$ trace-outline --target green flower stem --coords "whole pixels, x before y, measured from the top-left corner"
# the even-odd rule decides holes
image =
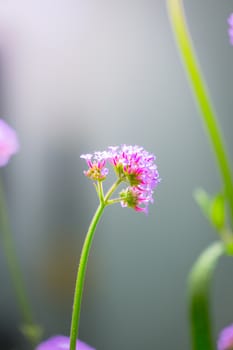
[[[221,134],[217,119],[208,94],[207,89],[198,64],[186,23],[183,7],[182,0],[167,0],[167,6],[170,19],[176,39],[180,54],[182,59],[191,85],[195,98],[200,110],[206,129],[208,135],[212,144],[225,189],[227,198],[229,204],[232,226],[233,224],[233,184],[230,165]]]
[[[78,337],[78,333],[79,321],[81,309],[81,304],[84,282],[87,263],[90,249],[96,227],[99,221],[105,207],[105,203],[101,203],[98,208],[92,220],[87,233],[82,250],[80,260],[77,277],[75,290],[73,308],[71,325],[70,336],[70,350],[76,350],[76,340]]]
[[[107,201],[107,205],[109,205],[121,202],[122,200],[122,198],[115,198],[111,200],[109,200]]]
[[[3,188],[1,181],[0,182],[0,232],[2,240],[1,241],[6,257],[9,270],[12,281],[14,287],[17,300],[20,310],[22,317],[22,323],[23,321],[22,329],[30,329],[31,335],[30,337],[29,334],[25,334],[35,346],[35,339],[31,339],[36,335],[36,325],[35,328],[35,332],[32,331],[34,326],[32,313],[25,288],[19,262],[17,257],[16,250],[9,223],[5,201],[5,198]]]
[[[105,202],[104,201],[104,197],[103,188],[102,181],[99,181],[97,184],[98,191],[97,192],[99,196],[100,202],[101,203]]]
[[[214,269],[219,258],[224,252],[224,246],[222,242],[215,242],[202,253],[195,264],[190,273],[189,280],[189,292],[188,296],[189,300],[189,310],[192,346],[192,350],[215,350],[215,343],[213,339],[212,331],[209,295],[210,289],[210,285]]]
[[[105,197],[105,203],[107,203],[107,202],[111,196],[117,188],[122,181],[122,180],[120,177],[112,186],[107,193]]]
[[[119,178],[112,186],[104,197],[104,202],[100,198],[100,203],[95,213],[88,230],[83,246],[81,253],[80,261],[78,269],[75,288],[74,297],[73,309],[72,316],[70,334],[70,350],[76,350],[76,341],[78,337],[79,322],[81,309],[81,304],[84,284],[85,276],[89,254],[92,242],[97,225],[103,213],[104,209],[108,204],[108,200],[122,181]]]

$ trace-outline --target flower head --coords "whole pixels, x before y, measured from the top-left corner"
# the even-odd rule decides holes
[[[152,196],[150,199],[144,195],[143,191],[136,187],[129,187],[124,190],[120,192],[121,203],[122,207],[127,207],[132,208],[136,211],[141,212],[148,214],[148,205],[144,206],[139,206],[148,203],[149,201],[153,201]]]
[[[233,13],[229,16],[228,21],[229,27],[228,31],[230,42],[233,46]]]
[[[150,154],[141,147],[137,146],[131,146],[123,145],[120,147],[109,147],[109,161],[114,167],[119,177],[122,177],[123,181],[127,181],[131,186],[139,186],[145,190],[152,189],[158,184],[159,180],[159,175],[156,164],[154,163],[156,158],[154,155]]]
[[[233,324],[231,324],[231,325],[223,329],[220,334],[218,340],[218,350],[232,350],[233,348]]]
[[[19,149],[19,145],[18,140],[16,133],[4,120],[0,119],[0,167],[2,167],[6,165],[13,154],[17,153]]]
[[[113,167],[118,178],[121,182],[127,184],[127,188],[120,193],[121,203],[123,207],[128,207],[147,213],[149,203],[153,201],[152,195],[154,189],[160,181],[159,175],[155,161],[155,156],[149,153],[141,147],[135,146],[121,145],[123,146],[110,146],[106,151],[83,155],[80,157],[85,159],[89,168],[85,173],[85,175],[95,181],[101,181],[105,179],[108,173],[108,169],[105,167],[107,163]]]
[[[84,174],[88,177],[94,181],[104,181],[108,173],[108,169],[106,167],[105,169],[106,159],[103,158],[97,159],[95,154],[94,157],[91,154],[87,154],[85,155],[81,155],[81,158],[85,159],[89,167],[90,168],[86,171],[84,171]],[[92,156],[93,158],[93,160],[92,161]]]
[[[41,343],[37,346],[35,350],[69,350],[70,345],[70,341],[69,337],[64,336],[60,335],[58,335],[53,337]],[[96,350],[85,343],[79,340],[78,339],[76,344],[77,350]]]

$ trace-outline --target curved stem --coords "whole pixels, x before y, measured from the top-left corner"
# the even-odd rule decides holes
[[[105,207],[105,204],[101,203],[97,209],[89,227],[84,243],[81,254],[78,270],[75,289],[74,298],[72,318],[71,324],[70,335],[70,350],[76,350],[76,340],[78,337],[78,333],[79,321],[81,309],[81,304],[84,282],[87,263],[90,249],[95,230],[98,223]]]
[[[208,94],[207,89],[198,64],[186,23],[183,7],[182,0],[167,0],[167,6],[171,22],[176,39],[180,54],[184,64],[194,95],[198,105],[209,137],[216,157],[217,162],[223,181],[230,210],[231,220],[233,226],[233,185],[229,159],[225,148],[220,130],[212,104]]]
[[[190,327],[192,343],[192,350],[215,350],[215,343],[213,340],[211,320],[209,295],[211,279],[212,279],[213,272],[219,257],[224,253],[224,245],[220,242],[215,242],[203,252],[196,262],[190,273],[189,280],[189,291],[188,295],[189,301],[189,305]]]
[[[27,334],[27,332],[24,333],[35,346],[36,339],[38,334],[37,331],[37,326],[33,322],[33,318],[31,308],[28,299],[19,262],[17,256],[16,250],[10,227],[5,201],[5,198],[3,188],[1,181],[0,182],[0,232],[2,239],[3,248],[5,253],[10,274],[15,291],[16,296],[22,317],[23,323],[22,328],[28,329],[30,328],[32,334]]]
[[[85,276],[89,254],[92,242],[97,225],[100,219],[105,207],[109,204],[108,201],[111,196],[122,181],[122,180],[118,179],[111,187],[105,196],[104,199],[100,199],[100,203],[95,213],[88,230],[83,246],[81,253],[80,261],[78,269],[75,288],[73,308],[71,324],[70,335],[70,350],[76,350],[76,341],[78,337],[79,322],[81,309],[81,304],[84,284]],[[101,192],[102,190],[102,182],[101,184]]]

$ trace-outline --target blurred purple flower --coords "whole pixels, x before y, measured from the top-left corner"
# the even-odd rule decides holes
[[[228,21],[229,27],[228,31],[230,43],[233,45],[233,13],[229,16]]]
[[[153,191],[160,181],[159,175],[155,161],[156,157],[148,152],[142,148],[144,147],[123,145],[121,146],[110,146],[107,151],[99,152],[95,152],[92,154],[81,155],[81,158],[85,159],[89,168],[84,174],[91,179],[97,181],[101,181],[105,179],[108,173],[108,169],[104,167],[108,161],[113,167],[118,177],[123,183],[127,183],[129,186],[125,191],[121,192],[120,196],[122,199],[121,203],[123,207],[130,207],[137,211],[148,212],[148,206],[150,202],[153,202]]]
[[[220,334],[218,340],[218,350],[232,350],[233,348],[233,324],[231,324],[231,325],[223,329]]]
[[[2,167],[6,165],[13,154],[17,153],[19,149],[19,145],[18,140],[16,133],[4,120],[0,119],[0,167]]]
[[[55,335],[57,336],[52,337],[45,341],[41,343],[37,346],[35,350],[69,350],[70,345],[70,341],[69,337],[64,336],[60,335]],[[79,340],[77,340],[76,347],[77,350],[96,350],[85,343]]]

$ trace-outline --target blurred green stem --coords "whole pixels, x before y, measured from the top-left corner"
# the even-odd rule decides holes
[[[168,11],[180,54],[184,64],[196,101],[198,105],[209,137],[216,157],[217,162],[222,178],[230,210],[231,223],[233,226],[233,185],[230,164],[224,145],[217,119],[209,97],[205,83],[200,70],[194,50],[192,46],[191,38],[189,34],[185,19],[182,0],[167,0],[167,5]]]
[[[6,206],[4,192],[2,184],[0,178],[0,235],[7,262],[10,274],[15,291],[16,296],[22,317],[22,321],[23,323],[22,328],[27,330],[30,326],[30,334],[33,336],[28,336],[29,340],[35,345],[35,339],[35,335],[32,331],[33,325],[33,318],[32,313],[27,296],[23,279],[22,273],[20,269],[20,265],[17,257],[16,250],[9,223]],[[35,325],[35,330],[37,328]]]
[[[224,252],[224,246],[222,242],[215,242],[202,253],[193,267],[189,277],[189,310],[192,345],[192,350],[215,350],[215,344],[212,333],[210,302],[210,297],[209,297],[211,281],[214,269],[219,258]]]

